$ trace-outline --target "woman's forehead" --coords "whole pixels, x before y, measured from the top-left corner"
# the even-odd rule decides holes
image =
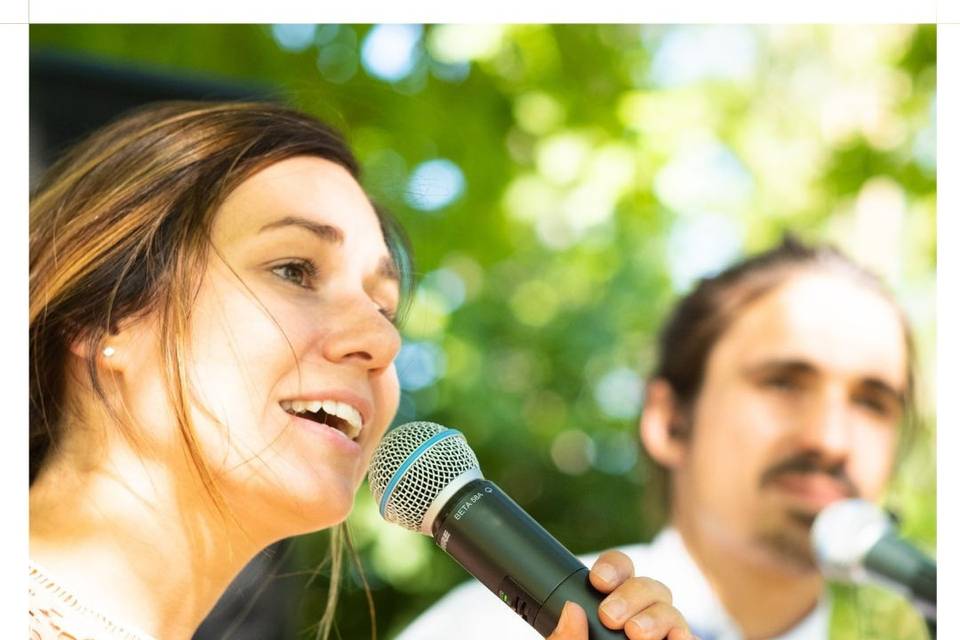
[[[321,225],[329,225],[341,231],[345,241],[352,243],[356,240],[373,240],[384,245],[378,218],[366,194],[347,169],[336,163],[319,157],[299,156],[274,163],[254,173],[234,189],[224,201],[213,222],[213,237],[221,243],[260,232],[263,228],[283,218],[295,217]]]

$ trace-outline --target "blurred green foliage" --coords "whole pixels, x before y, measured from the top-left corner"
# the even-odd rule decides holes
[[[935,444],[933,425],[935,238],[935,29],[932,25],[743,27],[610,25],[416,26],[33,25],[31,49],[55,49],[149,68],[274,86],[279,96],[344,130],[365,167],[367,189],[402,220],[413,242],[420,285],[405,326],[406,346],[397,364],[405,390],[398,422],[418,417],[463,429],[486,472],[573,551],[582,552],[649,539],[663,523],[642,507],[648,470],[634,438],[643,377],[651,368],[656,330],[675,298],[697,278],[741,254],[767,247],[788,228],[807,238],[833,241],[884,275],[905,305],[919,335],[922,415],[928,427],[903,463],[887,501],[902,514],[905,533],[932,550],[936,541]],[[373,590],[379,637],[389,637],[466,575],[425,538],[383,524],[365,489],[350,520],[360,560]],[[833,631],[836,638],[923,637],[913,613],[896,597],[862,589],[837,588]],[[338,628],[345,639],[370,635],[364,594],[354,569],[341,602]],[[321,581],[304,590],[301,629],[318,620],[326,588]],[[299,540],[295,560],[308,569],[323,555],[324,533]]]

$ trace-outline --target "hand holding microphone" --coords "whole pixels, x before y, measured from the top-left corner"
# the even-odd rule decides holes
[[[633,577],[633,565],[625,555],[616,551],[603,554],[590,572],[564,547],[494,484],[482,477],[477,459],[460,432],[427,422],[406,423],[387,433],[372,457],[368,482],[382,517],[407,529],[432,536],[440,547],[541,634],[551,640],[575,640],[652,639],[685,640],[692,637],[682,616],[672,607],[669,589],[654,580]]]
[[[588,574],[590,583],[600,594],[611,594],[599,605],[599,620],[610,630],[621,630],[630,640],[646,640],[652,638],[672,640],[686,640],[693,638],[681,614],[671,605],[672,597],[668,588],[655,580],[643,577],[634,577],[634,568],[630,559],[620,551],[610,550],[600,555]],[[556,628],[546,640],[583,640],[589,638],[604,638],[609,636],[593,634],[590,630],[590,620],[583,606],[593,606],[591,613],[596,618],[596,604],[584,605],[569,601],[564,607]],[[626,605],[614,611],[607,605],[614,598]],[[624,637],[615,633],[614,637]]]

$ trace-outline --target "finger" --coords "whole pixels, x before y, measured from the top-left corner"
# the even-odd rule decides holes
[[[651,578],[641,577],[635,577],[628,580],[620,585],[604,599],[599,608],[599,618],[604,625],[612,629],[621,629],[629,618],[657,603],[664,603],[668,605],[672,604],[672,595],[669,589],[662,583]]]
[[[688,640],[692,637],[684,619],[677,609],[664,602],[657,602],[631,617],[624,626],[624,630],[629,640],[660,640],[666,636],[669,640]]]
[[[701,640],[688,629],[682,629],[676,628],[671,630],[669,634],[666,636],[666,640]]]
[[[631,559],[620,551],[611,550],[600,554],[589,574],[591,584],[603,593],[608,593],[634,575],[634,568]]]
[[[588,636],[588,630],[586,614],[581,606],[571,601],[567,601],[562,610],[557,626],[547,640],[587,640]]]

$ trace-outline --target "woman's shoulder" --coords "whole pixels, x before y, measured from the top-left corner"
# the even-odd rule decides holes
[[[78,640],[154,640],[149,636],[117,624],[106,616],[85,606],[74,593],[54,578],[43,568],[32,561],[29,566],[28,595],[28,617],[30,640],[60,640],[67,638]]]

